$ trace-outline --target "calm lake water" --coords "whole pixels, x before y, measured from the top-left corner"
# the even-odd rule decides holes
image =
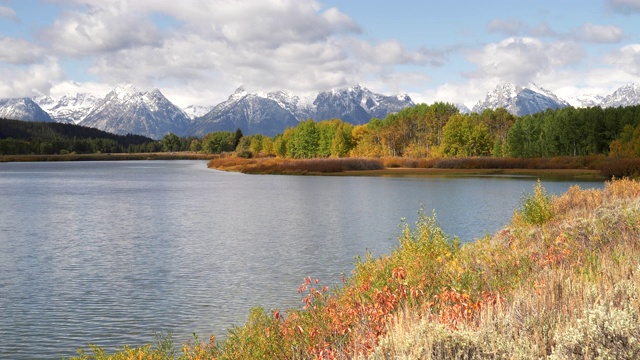
[[[340,275],[352,271],[355,256],[363,256],[368,249],[375,255],[389,252],[397,243],[402,218],[412,225],[421,206],[430,214],[435,209],[439,223],[447,233],[468,241],[497,231],[509,221],[524,192],[531,192],[537,179],[529,177],[448,177],[418,178],[278,176],[245,175],[208,170],[204,161],[142,161],[128,162],[0,163],[0,359],[57,359],[75,355],[75,349],[94,343],[113,350],[126,344],[137,346],[154,342],[154,332],[171,332],[176,342],[186,341],[195,332],[205,339],[212,333],[222,337],[230,326],[243,324],[251,307],[259,305],[269,309],[301,306],[301,296],[295,291],[308,275],[327,285],[340,284]],[[561,193],[576,182],[542,180],[549,193]],[[601,182],[580,182],[581,187],[603,187]]]

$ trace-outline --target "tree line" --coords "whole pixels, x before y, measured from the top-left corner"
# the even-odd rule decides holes
[[[42,154],[87,153],[105,153],[138,152],[161,151],[161,144],[154,140],[140,135],[129,134],[125,135],[116,135],[96,129],[72,124],[45,122],[34,122],[0,119],[0,155]]]
[[[354,125],[335,119],[318,122],[307,120],[295,127],[286,129],[284,133],[271,138],[260,135],[255,135],[241,139],[237,152],[252,155],[267,155],[291,158],[339,157],[464,157],[483,156],[524,158],[566,156],[607,155],[622,157],[640,157],[640,106],[609,108],[592,107],[579,109],[570,107],[519,117],[511,114],[502,108],[485,110],[481,113],[461,114],[453,104],[437,102],[430,105],[420,104],[389,115],[383,119],[374,118],[368,124]]]
[[[373,118],[366,124],[356,125],[337,119],[315,122],[309,118],[273,137],[257,134],[245,137],[241,130],[212,132],[201,138],[191,137],[179,137],[171,132],[158,141],[138,135],[116,135],[94,129],[71,124],[26,122],[11,120],[0,120],[0,154],[42,154],[65,153],[191,151],[212,154],[234,152],[240,157],[271,156],[297,159],[331,157],[463,157],[484,156],[521,158],[590,155],[611,155],[621,157],[640,157],[640,106],[609,108],[592,107],[579,109],[570,107],[519,117],[511,114],[502,108],[485,110],[481,113],[461,114],[453,104],[438,102],[430,105],[419,104],[383,118]]]

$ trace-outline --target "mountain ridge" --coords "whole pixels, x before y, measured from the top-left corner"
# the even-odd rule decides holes
[[[488,92],[484,100],[479,100],[472,110],[473,112],[480,113],[486,109],[491,109],[504,108],[510,113],[518,116],[522,116],[544,111],[548,109],[557,109],[570,106],[568,102],[559,98],[551,92],[533,83],[526,87],[520,86],[510,83],[499,83],[494,90]]]
[[[0,117],[22,120],[37,120],[79,124],[119,134],[135,133],[157,139],[170,132],[183,136],[203,136],[212,131],[234,131],[239,128],[247,135],[258,133],[273,136],[307,119],[318,121],[336,118],[355,124],[365,124],[372,118],[383,118],[387,115],[415,105],[408,94],[386,95],[375,93],[358,84],[350,87],[329,90],[309,97],[301,97],[291,92],[283,90],[266,93],[250,93],[242,85],[224,101],[214,106],[191,106],[181,109],[169,101],[160,90],[141,91],[130,85],[119,85],[101,99],[86,93],[68,94],[58,98],[48,96],[14,99],[0,99]],[[481,112],[485,109],[503,107],[511,113],[519,116],[568,106],[581,107],[614,107],[640,104],[640,85],[631,83],[620,87],[607,96],[585,95],[565,100],[560,98],[553,93],[533,83],[525,87],[507,83],[500,83],[470,110],[463,104],[455,104],[461,113]]]
[[[51,116],[46,112],[35,102],[29,98],[9,98],[5,99],[0,99],[0,118],[17,120],[28,121],[55,122],[54,121]]]
[[[136,89],[131,84],[117,87],[106,95],[104,99],[100,100],[92,110],[78,124],[122,135],[131,134],[139,134],[156,139],[160,139],[165,135],[172,132],[182,135],[182,129],[186,128],[191,122],[187,115],[182,110],[172,103],[157,88],[147,92]]]

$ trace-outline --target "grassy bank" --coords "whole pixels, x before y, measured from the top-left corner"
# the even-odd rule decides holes
[[[379,159],[369,158],[321,158],[300,160],[269,157],[263,158],[252,158],[248,159],[237,157],[221,157],[208,162],[208,166],[219,170],[240,172],[250,174],[279,174],[296,175],[336,173],[340,173],[346,171],[356,171],[377,170],[384,169],[384,165]]]
[[[482,175],[495,174],[559,176],[589,179],[601,179],[615,177],[634,176],[640,174],[634,170],[640,168],[640,161],[623,164],[623,160],[597,156],[591,157],[567,157],[526,159],[481,157],[459,158],[332,158],[303,159],[260,158],[248,159],[237,157],[222,157],[210,160],[208,166],[219,170],[240,172],[250,174],[319,174],[342,175],[384,176],[422,176],[452,174]]]
[[[358,261],[353,272],[339,288],[328,289],[318,280],[306,278],[298,290],[303,298],[302,309],[276,310],[253,309],[246,324],[230,330],[225,340],[218,342],[212,337],[207,341],[192,340],[177,350],[168,340],[137,349],[127,348],[112,356],[97,348],[80,354],[79,359],[333,359],[467,359],[596,358],[634,359],[640,354],[640,182],[620,179],[607,184],[603,190],[582,190],[575,186],[562,196],[550,198],[540,184],[532,195],[525,197],[509,225],[495,235],[464,245],[442,232],[434,216],[423,213],[415,225],[406,224],[396,249],[381,258],[367,257]]]

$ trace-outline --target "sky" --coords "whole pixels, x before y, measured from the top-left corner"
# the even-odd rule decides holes
[[[287,90],[301,96],[359,84],[375,92],[389,95],[407,93],[416,103],[442,101],[465,104],[470,108],[499,84],[508,82],[524,86],[534,83],[566,99],[585,94],[606,96],[627,83],[640,83],[640,0],[540,0],[532,1],[498,0],[410,1],[362,0],[0,0],[0,98],[29,97],[43,95],[60,96],[71,93],[90,93],[102,97],[117,85],[132,84],[143,91],[157,88],[178,106],[219,104],[240,86],[251,92]]]

